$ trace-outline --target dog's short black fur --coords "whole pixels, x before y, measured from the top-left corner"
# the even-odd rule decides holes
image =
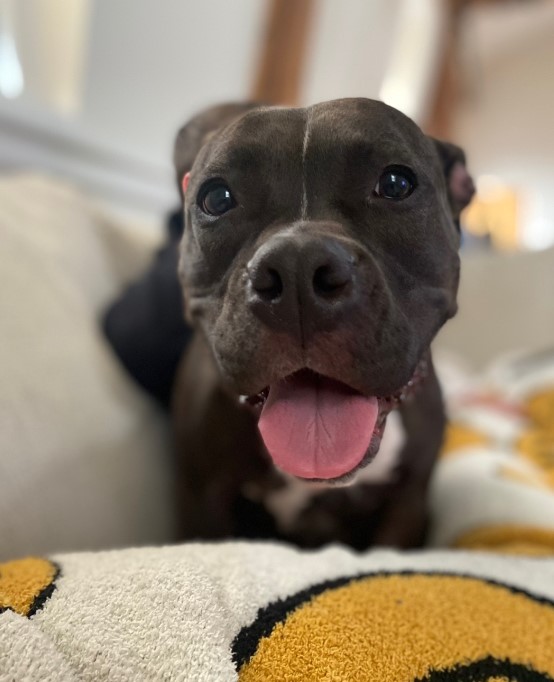
[[[178,374],[173,411],[180,466],[178,492],[182,537],[190,538],[278,536],[306,547],[339,540],[360,549],[376,543],[410,548],[421,543],[425,525],[427,483],[440,446],[445,421],[440,392],[430,357],[429,345],[441,326],[455,314],[459,272],[459,211],[471,198],[473,188],[461,149],[426,137],[410,119],[383,103],[365,99],[343,99],[303,109],[234,105],[213,109],[183,127],[176,141],[175,164],[179,183],[187,187],[184,198],[185,224],[180,269],[188,319],[196,331]],[[267,497],[285,483],[262,445],[256,426],[257,414],[238,396],[255,396],[284,377],[306,370],[338,381],[365,396],[377,396],[398,404],[407,437],[392,479],[382,484],[355,483],[345,488],[331,482],[282,530],[268,511]],[[425,362],[428,375],[413,398],[402,403],[402,390]],[[369,451],[362,464],[367,464],[375,453]]]

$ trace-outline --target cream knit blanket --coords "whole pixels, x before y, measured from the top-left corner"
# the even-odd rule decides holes
[[[360,556],[338,547],[303,553],[276,544],[227,543],[54,556],[50,561],[29,559],[0,566],[0,598],[7,608],[0,616],[0,680],[52,681],[99,680],[311,681],[334,680],[417,681],[542,681],[554,679],[554,561],[541,559],[506,558],[488,554],[445,551],[400,554],[392,551],[376,551]]]

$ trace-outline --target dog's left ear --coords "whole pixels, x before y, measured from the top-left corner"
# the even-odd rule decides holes
[[[465,154],[461,148],[453,144],[432,138],[430,138],[434,145],[441,163],[446,181],[449,201],[451,207],[454,220],[457,221],[461,212],[470,202],[475,192],[475,188],[473,180],[466,167],[466,159]]]
[[[196,157],[202,147],[216,131],[222,128],[252,109],[259,107],[261,103],[251,102],[231,102],[210,107],[200,112],[181,127],[177,134],[175,141],[173,158],[178,188],[182,199],[184,194],[183,181],[186,173],[190,172]]]

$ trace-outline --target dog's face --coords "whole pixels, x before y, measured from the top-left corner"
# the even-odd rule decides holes
[[[444,172],[459,149],[438,146],[404,115],[382,103],[364,99],[331,101],[304,109],[257,107],[211,135],[196,157],[190,175],[185,175],[185,232],[182,246],[181,275],[189,320],[206,336],[224,381],[238,394],[263,404],[259,430],[277,466],[302,478],[336,480],[348,475],[376,454],[387,411],[419,372],[434,335],[455,312],[459,270],[459,233],[453,211],[464,199],[449,192]],[[472,191],[466,173],[461,182],[469,198]]]

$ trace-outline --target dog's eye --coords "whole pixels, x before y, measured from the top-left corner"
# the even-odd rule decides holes
[[[207,214],[213,216],[220,216],[236,206],[236,202],[229,188],[222,182],[209,182],[200,192],[198,198],[198,204],[202,211]]]
[[[386,199],[397,200],[401,200],[407,198],[414,190],[416,186],[416,178],[412,171],[408,168],[400,166],[394,166],[386,169],[381,175],[375,187],[375,194]]]

